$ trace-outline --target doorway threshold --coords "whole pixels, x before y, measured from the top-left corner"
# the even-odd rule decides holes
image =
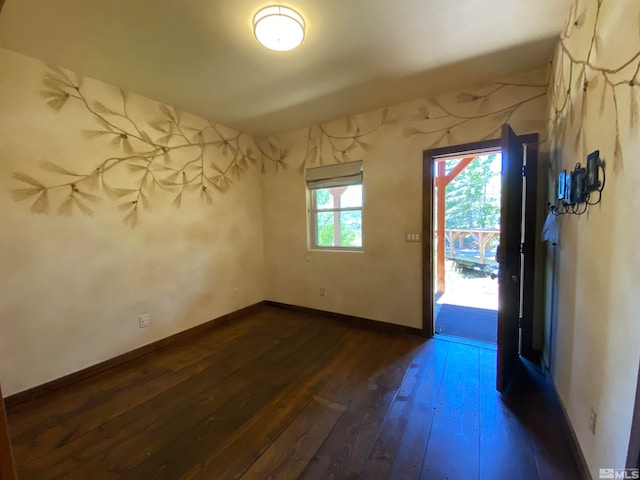
[[[450,342],[468,345],[495,351],[498,349],[496,344],[460,337],[448,335],[437,333],[435,333],[433,338]]]

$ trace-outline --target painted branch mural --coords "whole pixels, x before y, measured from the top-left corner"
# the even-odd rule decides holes
[[[331,122],[331,127],[321,124],[310,127],[307,131],[305,155],[300,167],[301,171],[307,166],[334,162],[339,163],[361,158],[374,147],[373,135],[384,127],[398,124],[405,125],[402,131],[404,137],[425,136],[431,141],[424,148],[463,143],[464,130],[480,126],[486,133],[480,139],[498,138],[503,124],[507,123],[522,109],[528,104],[546,98],[549,83],[533,84],[510,82],[496,82],[460,93],[452,97],[450,95],[428,98],[421,102],[413,115],[402,115],[395,113],[396,108],[386,108],[373,113],[380,116],[375,126],[363,130],[359,117],[349,117],[341,121]],[[543,130],[544,121],[538,121],[534,129]]]
[[[625,45],[638,45],[632,50],[606,46],[600,31],[602,12],[615,4],[612,0],[575,0],[568,21],[557,46],[552,77],[538,83],[513,81],[497,82],[466,90],[311,126],[290,145],[283,145],[276,137],[260,138],[185,114],[172,107],[161,105],[153,118],[132,112],[130,96],[125,90],[101,100],[88,92],[81,79],[60,68],[51,67],[44,73],[42,96],[47,106],[60,116],[72,105],[85,113],[83,131],[86,140],[101,146],[96,150],[107,153],[86,156],[87,168],[80,172],[57,161],[41,163],[39,173],[13,172],[18,187],[12,191],[15,201],[30,201],[32,212],[69,215],[75,212],[91,215],[97,203],[106,200],[121,210],[125,224],[136,226],[143,210],[150,210],[161,201],[180,207],[184,202],[198,200],[207,204],[212,203],[216,195],[226,192],[254,164],[263,172],[278,172],[293,164],[301,171],[310,166],[364,159],[376,143],[376,136],[387,127],[399,125],[393,132],[401,133],[404,138],[424,137],[427,148],[498,137],[502,125],[512,121],[528,131],[544,131],[544,122],[527,117],[527,108],[550,95],[552,112],[547,131],[552,152],[563,144],[570,126],[575,130],[576,153],[581,156],[586,153],[585,117],[596,114],[590,105],[599,104],[598,116],[612,110],[615,124],[612,133],[614,171],[623,169],[622,128],[637,132],[640,113],[640,31],[633,32],[635,41],[625,32]],[[601,64],[604,48],[620,50],[616,64]],[[290,153],[297,146],[298,153],[295,158]]]
[[[338,163],[364,158],[375,147],[377,134],[391,126],[403,138],[422,136],[427,138],[426,148],[446,144],[463,143],[466,131],[481,132],[484,138],[497,138],[502,124],[508,122],[530,103],[545,97],[548,85],[511,82],[494,83],[457,94],[440,96],[311,126],[289,145],[282,145],[277,137],[256,137],[224,127],[213,122],[182,114],[178,109],[159,104],[158,114],[152,118],[132,113],[130,94],[121,90],[111,96],[109,101],[90,95],[80,79],[60,68],[50,66],[43,79],[42,96],[47,106],[62,116],[71,103],[84,112],[87,124],[83,131],[86,141],[99,143],[102,155],[88,156],[86,170],[80,171],[49,161],[41,163],[39,174],[14,172],[13,177],[21,186],[12,191],[15,201],[30,201],[32,212],[70,215],[75,212],[91,215],[97,203],[106,200],[121,209],[124,222],[133,228],[139,221],[142,211],[150,211],[162,201],[180,207],[187,201],[199,200],[207,204],[212,203],[215,195],[225,193],[254,164],[264,172],[278,173],[294,163],[302,173],[309,166]],[[541,125],[528,125],[529,129],[540,130]],[[294,157],[290,153],[297,145],[298,154]]]
[[[484,135],[475,140],[482,140],[498,138],[503,124],[509,123],[516,113],[526,105],[546,96],[548,84],[528,84],[501,82],[497,82],[460,93],[450,99],[446,96],[426,99],[412,118],[414,125],[405,127],[402,132],[406,137],[421,136],[428,137],[429,142],[426,148],[433,148],[446,145],[454,145],[458,143],[465,143],[460,139],[464,130],[477,125],[484,131]],[[510,101],[505,103],[502,99],[507,97]]]
[[[385,108],[381,110],[380,120],[376,126],[363,130],[357,116],[349,116],[341,122],[332,122],[331,126],[321,123],[308,128],[304,158],[299,168],[302,172],[306,166],[321,165],[332,162],[339,163],[346,162],[362,158],[363,154],[371,150],[374,146],[369,137],[385,125],[391,125],[398,122],[390,117],[389,109]]]
[[[602,13],[604,9],[615,6],[615,1],[605,0],[588,0],[595,3],[595,8],[591,8],[589,3],[582,0],[574,0],[568,20],[558,43],[555,58],[555,77],[550,93],[551,97],[552,115],[550,127],[553,131],[551,149],[553,151],[565,142],[568,123],[576,128],[575,150],[580,157],[587,153],[584,122],[588,115],[595,115],[596,111],[590,111],[588,107],[589,99],[594,96],[599,106],[597,115],[603,117],[607,108],[612,104],[615,127],[609,130],[614,134],[613,168],[615,172],[623,169],[624,155],[621,139],[621,128],[628,128],[633,134],[637,134],[639,113],[640,63],[640,30],[632,32],[616,32],[616,36],[630,33],[633,38],[623,38],[636,47],[631,50],[616,49],[617,52],[628,52],[621,57],[615,65],[600,64],[598,60],[602,58],[606,47],[610,54],[615,47],[604,44],[601,28]],[[620,98],[622,94],[628,92],[630,100],[627,125],[623,125],[623,112]],[[640,11],[627,13],[638,15]],[[586,35],[587,43],[583,42]]]
[[[247,134],[229,129],[210,121],[196,124],[185,121],[180,110],[160,104],[158,118],[139,120],[129,113],[129,94],[121,89],[118,102],[108,104],[89,98],[84,92],[82,80],[59,68],[51,67],[44,75],[42,95],[48,107],[61,114],[68,103],[75,102],[90,114],[94,124],[83,132],[89,141],[109,143],[115,154],[87,162],[95,162],[86,171],[77,172],[50,161],[41,163],[41,169],[62,179],[55,183],[47,183],[31,175],[16,171],[12,176],[23,186],[12,191],[15,201],[32,201],[31,211],[35,213],[47,213],[53,209],[59,214],[70,215],[74,210],[91,216],[95,204],[105,198],[115,203],[122,212],[124,222],[132,227],[137,224],[141,210],[150,210],[158,192],[169,198],[177,208],[186,200],[198,197],[205,203],[212,203],[215,194],[224,193],[252,165],[259,164],[264,172],[269,164],[277,169],[284,165],[289,151],[280,147],[276,138],[254,138]]]

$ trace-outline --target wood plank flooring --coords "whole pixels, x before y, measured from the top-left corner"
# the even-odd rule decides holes
[[[560,412],[541,375],[524,365],[510,395],[495,392],[495,351],[441,340],[431,340],[356,327],[324,316],[266,307],[262,311],[211,330],[15,408],[7,414],[20,479],[298,479],[580,479]]]

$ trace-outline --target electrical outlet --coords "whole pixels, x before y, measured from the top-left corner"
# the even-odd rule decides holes
[[[142,328],[148,327],[150,323],[150,318],[149,314],[141,314],[143,315],[139,315],[138,320],[139,318],[139,327]]]
[[[324,288],[320,288],[320,296],[325,296],[325,290]]]
[[[589,427],[591,431],[594,436],[596,434],[597,416],[597,412],[592,408],[591,407],[589,422]]]

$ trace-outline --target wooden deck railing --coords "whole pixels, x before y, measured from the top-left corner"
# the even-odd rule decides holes
[[[482,265],[497,265],[495,257],[489,249],[489,246],[492,240],[500,237],[500,231],[491,229],[445,229],[446,253],[446,258],[450,260],[460,260],[469,263],[474,263]],[[477,245],[477,248],[470,249],[464,247],[463,242],[466,237],[471,237]],[[434,236],[437,238],[437,231]]]
[[[448,253],[447,258],[454,260],[462,256],[466,260],[473,259],[474,263],[478,263],[482,265],[491,264],[495,264],[495,258],[491,257],[487,258],[487,248],[492,240],[499,237],[500,230],[478,229],[447,229],[445,232],[445,237],[448,244]],[[462,255],[456,253],[456,241],[458,244],[458,248],[463,249],[463,240],[469,236],[478,244],[478,257],[472,254],[470,256],[468,250]]]

